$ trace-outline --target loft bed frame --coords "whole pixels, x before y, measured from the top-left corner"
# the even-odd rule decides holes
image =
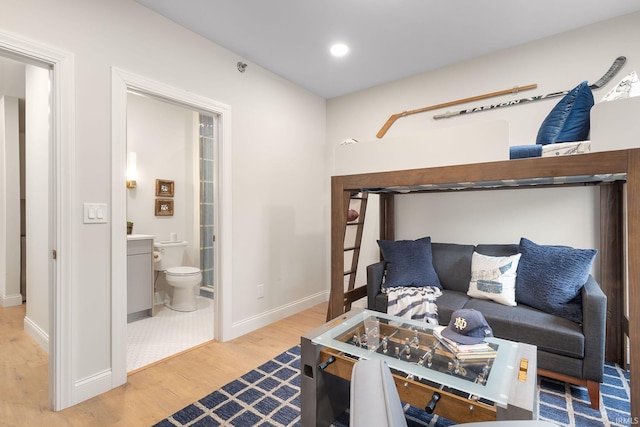
[[[326,320],[334,319],[348,310],[352,303],[366,296],[366,285],[345,292],[344,277],[345,273],[344,242],[350,196],[355,192],[380,194],[380,239],[394,240],[394,195],[415,192],[428,192],[509,189],[521,188],[598,185],[600,189],[600,249],[601,277],[599,282],[608,300],[605,360],[625,366],[626,343],[625,336],[629,337],[630,358],[627,362],[630,370],[631,384],[640,385],[640,148],[557,157],[524,159],[396,171],[333,176],[331,180],[331,288]],[[640,416],[640,393],[631,393],[631,417]],[[629,317],[625,316],[625,273],[628,274],[628,295]],[[626,230],[624,222],[625,212],[627,220]],[[626,207],[624,204],[626,182]]]

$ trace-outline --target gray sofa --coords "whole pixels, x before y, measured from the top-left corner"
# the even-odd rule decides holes
[[[467,294],[471,277],[471,260],[474,251],[487,256],[509,256],[518,253],[519,245],[464,245],[444,243],[431,243],[433,265],[442,286],[442,294],[437,300],[439,324],[447,325],[454,311],[463,308],[475,309],[483,313],[496,337],[528,343],[537,346],[538,368],[539,375],[587,387],[593,408],[599,408],[600,396],[600,384],[603,379],[606,311],[606,298],[599,285],[590,274],[581,291],[583,320],[582,324],[521,304],[514,307],[503,305],[490,300],[471,298]],[[387,262],[381,261],[367,267],[367,289],[368,309],[387,312],[387,295],[381,292]]]

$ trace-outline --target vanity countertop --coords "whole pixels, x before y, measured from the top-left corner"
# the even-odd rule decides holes
[[[132,235],[127,235],[127,240],[142,240],[149,239],[153,240],[155,237],[155,235],[135,234],[130,234]]]

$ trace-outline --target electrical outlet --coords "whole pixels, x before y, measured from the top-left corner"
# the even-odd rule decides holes
[[[258,290],[257,297],[258,299],[263,298],[264,298],[264,284],[258,284],[257,287],[257,292]]]

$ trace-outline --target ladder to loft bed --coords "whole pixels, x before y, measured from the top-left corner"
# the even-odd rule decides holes
[[[367,293],[366,284],[356,286],[356,282],[368,201],[368,192],[345,191],[343,196],[344,218],[344,223],[342,227],[343,273],[342,289],[337,289],[332,285],[327,317],[330,320],[350,310],[352,303],[366,297]],[[379,239],[394,240],[393,218],[394,214],[393,194],[383,193],[379,195],[380,215]],[[349,222],[349,212],[352,208],[358,212],[358,218]]]
[[[357,287],[355,286],[365,220],[368,197],[368,193],[351,192],[349,198],[349,203],[347,203],[347,219],[345,224],[343,248],[345,264],[348,268],[344,273],[345,283],[344,312],[351,310],[351,303],[366,296],[366,285]],[[356,217],[352,219],[353,211],[357,213]],[[350,254],[350,263],[347,262]]]

